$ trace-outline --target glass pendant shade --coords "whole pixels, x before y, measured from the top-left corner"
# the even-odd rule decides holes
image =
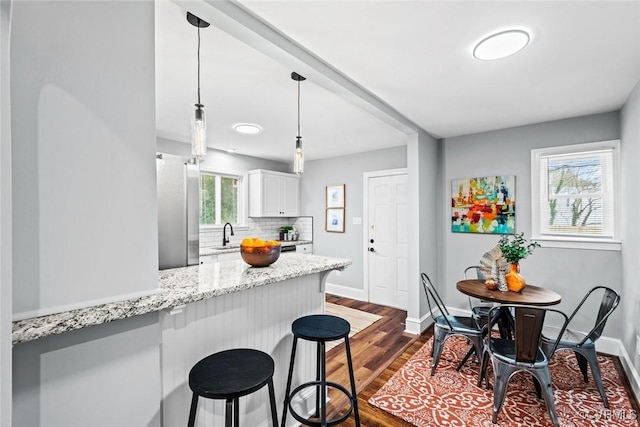
[[[299,175],[303,173],[304,165],[304,155],[302,149],[302,140],[300,136],[296,136],[296,147],[294,157],[294,172]]]
[[[210,24],[189,12],[188,11],[186,16],[189,23],[197,28],[198,43],[197,46],[197,100],[195,113],[192,117],[191,122],[191,139],[192,155],[198,159],[198,161],[203,160],[207,153],[206,136],[206,124],[204,110],[204,106],[201,102],[200,93],[200,28],[207,28]]]
[[[291,72],[291,78],[297,82],[297,127],[296,146],[294,156],[294,171],[297,175],[301,175],[303,173],[304,165],[304,156],[302,148],[302,140],[300,128],[300,82],[307,79],[295,72]]]
[[[207,150],[206,141],[206,122],[202,104],[195,104],[196,108],[194,116],[192,117],[191,126],[191,137],[192,155],[196,157],[198,160],[202,160],[206,155]]]

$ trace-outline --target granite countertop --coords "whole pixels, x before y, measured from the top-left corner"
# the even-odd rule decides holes
[[[240,244],[229,244],[223,247],[204,248],[200,249],[200,256],[214,255],[237,252],[240,250]],[[312,241],[308,240],[297,240],[295,241],[280,241],[281,245],[284,246],[298,245],[307,244],[312,244]]]
[[[288,253],[282,255],[271,267],[255,268],[240,260],[206,264],[159,271],[158,281],[159,285],[158,293],[154,295],[83,308],[50,315],[15,321],[12,326],[12,343],[17,344],[73,330],[170,308],[210,298],[299,277],[331,270],[342,270],[353,262],[349,259],[335,258],[304,254]]]

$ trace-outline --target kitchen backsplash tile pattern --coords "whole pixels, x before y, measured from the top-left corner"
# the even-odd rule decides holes
[[[292,225],[300,232],[299,240],[313,241],[313,217],[298,217],[296,218],[249,218],[247,222],[248,229],[243,227],[242,229],[236,227],[234,230],[234,236],[226,236],[230,239],[229,245],[239,244],[245,237],[259,237],[266,240],[277,240],[279,237],[279,227],[286,225]],[[223,229],[215,228],[217,229],[200,229],[200,249],[218,247],[222,245]]]

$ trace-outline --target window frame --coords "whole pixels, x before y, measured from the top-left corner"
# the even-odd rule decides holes
[[[621,243],[619,239],[620,217],[619,203],[620,187],[620,139],[550,147],[531,150],[531,203],[532,225],[532,239],[540,242],[546,247],[621,251]],[[546,171],[542,172],[542,158],[548,156],[575,155],[599,152],[610,149],[612,153],[611,164],[611,174],[607,176],[611,181],[613,186],[612,199],[613,218],[612,237],[604,236],[572,236],[557,234],[546,234],[542,232],[543,226],[541,222],[545,217],[542,209],[547,208],[542,206],[543,195],[548,194],[548,187],[543,186],[546,181]]]
[[[232,227],[240,229],[247,226],[247,203],[248,205],[247,183],[246,174],[241,172],[214,168],[209,168],[200,166],[199,177],[204,174],[231,178],[238,180],[238,223],[232,223]],[[225,224],[222,223],[218,224],[199,224],[201,230],[214,230],[223,228]],[[219,184],[216,184],[216,195],[220,194],[218,190]]]

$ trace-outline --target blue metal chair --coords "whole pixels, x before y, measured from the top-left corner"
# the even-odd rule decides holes
[[[494,305],[492,302],[480,300],[469,296],[469,304],[472,316],[476,321],[479,326],[483,326],[486,321],[490,308]],[[486,277],[482,270],[483,267],[478,265],[468,266],[464,271],[464,280],[471,279],[486,280]]]
[[[482,354],[484,328],[480,328],[473,317],[455,316],[450,314],[441,299],[428,276],[424,272],[421,275],[422,284],[426,294],[429,307],[429,311],[434,321],[434,335],[432,351],[433,364],[431,374],[433,376],[440,359],[445,341],[451,336],[456,335],[463,336],[470,340],[474,347],[476,354]],[[432,298],[436,307],[436,311],[432,307],[431,302]],[[439,312],[439,315],[433,314]]]
[[[495,337],[487,335],[478,383],[479,388],[485,378],[489,388],[489,381],[486,377],[486,372],[489,356],[492,362],[494,377],[494,397],[492,422],[496,424],[498,415],[504,402],[509,381],[515,373],[522,371],[530,373],[536,382],[536,392],[543,397],[553,424],[559,426],[553,395],[549,367],[549,359],[539,346],[541,340],[543,327],[547,313],[556,313],[562,320],[561,333],[565,330],[568,320],[566,315],[559,310],[543,307],[516,305],[504,305],[494,307],[489,311],[488,318],[489,331],[496,320],[497,310],[508,309],[515,311],[514,319],[515,329],[514,340]],[[551,344],[551,350],[555,350],[558,340]]]
[[[608,409],[609,404],[602,380],[595,347],[595,343],[602,334],[608,318],[620,303],[620,295],[613,289],[603,286],[597,286],[588,291],[569,318],[569,324],[562,334],[554,339],[548,331],[543,331],[542,347],[548,357],[561,350],[570,350],[574,352],[585,383],[588,382],[587,369],[587,363],[590,367],[594,381],[603,401],[604,407]],[[570,329],[573,320],[587,301],[592,301],[602,294],[598,311],[593,328],[586,334]],[[559,339],[559,341],[555,349],[552,344]],[[587,312],[593,308],[586,308],[583,312]]]

